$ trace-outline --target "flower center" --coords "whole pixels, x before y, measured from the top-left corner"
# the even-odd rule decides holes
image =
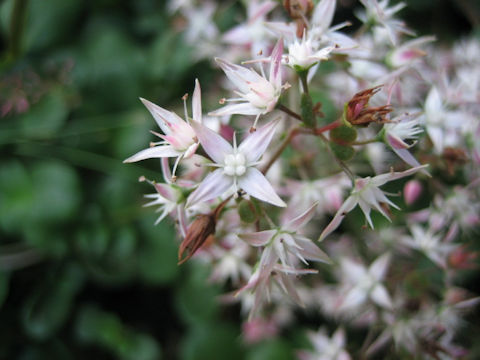
[[[243,175],[246,171],[246,160],[245,156],[241,153],[234,154],[230,154],[225,156],[224,163],[225,165],[223,169],[225,175],[232,176],[239,176]]]

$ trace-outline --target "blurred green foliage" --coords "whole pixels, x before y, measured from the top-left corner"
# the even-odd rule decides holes
[[[238,314],[223,313],[216,300],[223,290],[208,283],[208,269],[194,262],[177,267],[178,242],[172,224],[164,222],[155,227],[153,209],[143,209],[141,194],[152,190],[146,185],[136,183],[140,174],[160,181],[158,162],[151,160],[138,165],[123,165],[122,160],[143,148],[151,139],[148,129],[155,129],[154,122],[138,100],[140,95],[169,108],[181,106],[180,97],[192,88],[195,77],[209,79],[213,71],[207,63],[192,64],[192,49],[183,42],[166,10],[166,1],[144,0],[5,0],[0,3],[0,99],[0,359],[118,359],[253,360],[293,358],[292,344],[277,339],[249,347],[241,342]],[[320,91],[313,94],[314,102],[321,101],[327,121],[337,115],[328,95]],[[220,28],[229,29],[237,15],[233,7],[218,20]],[[412,279],[412,290],[420,279]]]

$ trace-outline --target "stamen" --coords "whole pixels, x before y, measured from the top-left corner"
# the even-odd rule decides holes
[[[184,103],[184,107],[185,119],[188,124],[190,124],[188,114],[186,101],[188,98],[188,93],[186,93],[182,98],[182,99]]]

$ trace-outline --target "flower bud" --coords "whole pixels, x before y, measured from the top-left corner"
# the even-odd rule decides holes
[[[330,140],[338,144],[343,145],[348,145],[352,143],[356,140],[357,136],[357,130],[352,127],[346,125],[342,125],[340,126],[335,128],[330,131],[329,136]]]
[[[239,204],[238,207],[238,211],[240,218],[243,222],[250,223],[254,223],[258,218],[259,213],[259,209],[255,202],[244,199],[242,199]]]
[[[372,88],[356,93],[350,101],[345,106],[343,117],[344,120],[353,125],[357,125],[366,126],[373,122],[378,123],[384,123],[389,122],[386,116],[393,110],[391,106],[387,105],[376,107],[368,107],[368,103],[371,97],[380,90],[381,86]]]
[[[182,264],[193,256],[196,251],[211,237],[213,237],[215,232],[216,222],[215,213],[205,215],[205,214],[198,215],[194,222],[190,226],[187,231],[186,235],[180,246],[178,255],[179,263],[177,264]],[[184,257],[182,256],[186,250],[186,256]]]
[[[340,160],[344,161],[348,161],[354,157],[355,151],[353,147],[351,146],[338,144],[334,142],[330,142],[329,144],[332,151],[336,157]]]
[[[414,203],[418,198],[421,194],[423,189],[422,184],[417,180],[410,180],[405,184],[403,194],[404,192],[404,200],[407,205],[410,205]]]
[[[301,98],[301,115],[304,123],[309,127],[314,127],[316,122],[313,105],[312,100],[309,94],[305,93],[302,93]]]

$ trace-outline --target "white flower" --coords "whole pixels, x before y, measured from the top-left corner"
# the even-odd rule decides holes
[[[369,177],[356,179],[354,188],[350,195],[339,209],[330,223],[323,231],[318,239],[321,241],[338,227],[347,213],[354,209],[358,204],[362,210],[371,228],[374,228],[370,215],[372,207],[390,220],[385,210],[381,207],[380,203],[384,203],[398,209],[396,205],[387,198],[383,191],[380,190],[379,187],[390,181],[398,179],[412,174],[426,167],[428,165],[423,165],[406,170],[402,172],[391,172],[373,177]]]
[[[327,335],[325,328],[321,328],[317,333],[309,332],[308,336],[314,348],[314,351],[305,351],[303,350],[298,352],[299,358],[302,360],[350,360],[351,358],[347,351],[344,348],[346,344],[345,332],[341,327],[333,334],[331,338]]]
[[[340,307],[345,310],[351,310],[363,304],[367,299],[371,299],[375,303],[380,306],[388,309],[392,308],[392,301],[385,287],[381,282],[385,276],[390,260],[390,255],[386,253],[375,260],[368,269],[362,265],[352,261],[348,258],[344,258],[341,263],[341,267],[345,279],[354,285],[347,292]]]
[[[280,39],[273,50],[271,56],[270,72],[268,80],[253,70],[245,67],[230,63],[229,61],[217,58],[216,60],[227,76],[229,80],[233,82],[238,89],[235,93],[240,97],[226,100],[235,103],[227,105],[209,114],[215,116],[220,116],[232,114],[255,115],[258,117],[272,111],[275,107],[280,96],[283,88],[280,69],[283,50],[283,41]]]
[[[273,137],[278,120],[270,123],[250,134],[237,148],[235,138],[233,147],[222,137],[213,131],[199,123],[192,123],[199,140],[205,151],[215,163],[210,165],[218,168],[208,175],[199,186],[189,197],[187,201],[187,207],[200,202],[207,201],[224,194],[232,194],[241,189],[251,196],[279,207],[287,206],[278,195],[263,174],[255,167],[258,163],[259,158],[263,155]]]
[[[294,41],[288,45],[288,55],[285,61],[286,65],[294,68],[299,67],[303,69],[308,69],[315,64],[322,60],[327,60],[329,53],[335,48],[332,46],[325,47],[318,50],[318,42],[316,41],[310,36],[307,37],[307,32],[305,31],[300,42],[295,36]]]
[[[173,175],[175,175],[175,170],[179,162],[183,158],[189,158],[194,154],[198,146],[198,142],[195,132],[191,126],[187,115],[185,113],[186,121],[182,120],[179,116],[154,104],[147,100],[141,98],[141,100],[150,112],[161,129],[164,134],[152,133],[164,140],[153,144],[153,146],[143,150],[123,161],[126,162],[134,162],[150,158],[160,158],[177,157],[174,167]],[[202,123],[201,92],[199,81],[195,80],[195,88],[192,99],[193,123]]]

